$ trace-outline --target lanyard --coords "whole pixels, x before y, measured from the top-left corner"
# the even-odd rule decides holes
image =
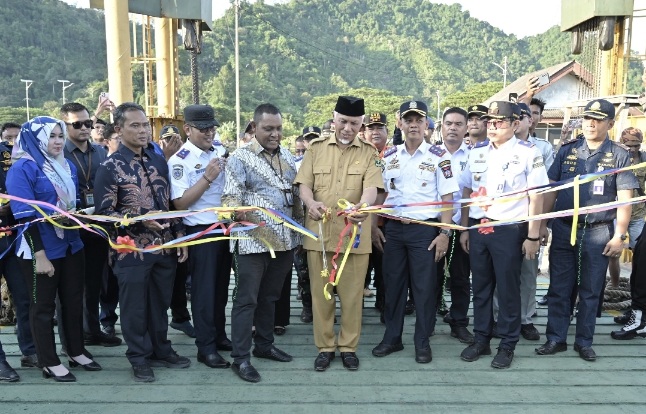
[[[82,164],[76,155],[76,151],[72,151],[72,155],[73,155],[83,174],[85,180],[86,186],[87,189],[90,190],[90,184],[91,166],[91,162],[92,158],[91,153],[88,152],[88,169],[86,172]],[[85,155],[85,152],[81,154]]]

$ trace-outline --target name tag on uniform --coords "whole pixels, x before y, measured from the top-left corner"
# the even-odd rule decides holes
[[[603,179],[598,179],[593,182],[593,195],[603,195],[604,193],[604,188],[605,184]]]

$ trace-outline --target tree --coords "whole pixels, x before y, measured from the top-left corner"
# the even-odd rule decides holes
[[[472,84],[471,86],[467,87],[465,91],[457,92],[446,96],[441,102],[441,108],[456,107],[466,108],[469,106],[482,103],[493,95],[501,90],[503,86],[503,82],[488,82],[480,84]]]

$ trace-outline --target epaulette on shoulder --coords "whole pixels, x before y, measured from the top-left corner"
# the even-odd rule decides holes
[[[528,141],[518,140],[518,144],[526,147],[530,148],[535,146],[536,145]]]
[[[435,145],[431,145],[429,149],[429,152],[440,157],[444,156],[446,154],[446,150],[443,149],[439,146]]]
[[[398,147],[394,146],[386,150],[386,151],[383,156],[383,158],[385,158],[397,152],[397,148]]]
[[[572,138],[568,140],[561,142],[561,147],[567,145],[577,142],[582,138],[578,136],[573,138]]]
[[[611,143],[627,151],[630,151],[630,148],[623,144],[619,142],[611,140]]]
[[[483,147],[488,146],[490,142],[488,138],[483,141],[477,143],[473,148],[479,148]]]
[[[186,148],[183,149],[176,153],[176,156],[182,159],[185,159],[190,153],[190,151]]]
[[[310,145],[316,143],[322,142],[327,140],[328,138],[329,137],[325,137],[321,136],[321,137],[316,138],[310,141]]]
[[[213,144],[211,145],[216,146],[221,146],[223,145],[221,141],[219,140],[213,140]]]

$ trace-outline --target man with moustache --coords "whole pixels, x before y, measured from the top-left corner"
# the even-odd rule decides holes
[[[233,347],[231,356],[235,359],[231,369],[242,379],[249,382],[258,382],[262,378],[250,361],[251,354],[256,357],[282,362],[292,361],[292,356],[274,346],[274,327],[275,305],[279,299],[285,278],[292,266],[294,249],[301,244],[301,235],[277,222],[261,211],[256,210],[245,213],[236,213],[236,219],[263,225],[240,234],[241,240],[232,240],[231,249],[237,255],[236,288],[231,315],[231,336]],[[282,136],[282,116],[277,106],[267,103],[258,106],[253,113],[252,132],[255,137],[247,146],[237,149],[229,158],[225,172],[225,185],[221,204],[228,207],[255,206],[276,210],[298,222],[302,222],[302,208],[298,191],[292,184],[296,175],[294,158],[288,149],[280,147]],[[255,322],[254,349],[251,353],[252,329]],[[275,254],[274,259],[267,244],[271,245]]]
[[[384,245],[385,239],[383,233],[384,219],[378,216],[372,223],[372,240],[373,246],[366,275],[366,281],[364,287],[364,296],[373,296],[372,292],[369,288],[372,272],[374,269],[374,285],[376,289],[376,293],[375,308],[382,313],[381,317],[383,321],[384,292],[383,281],[383,266],[382,268]],[[379,153],[379,157],[383,159],[384,153],[392,147],[388,145],[387,116],[382,113],[373,113],[366,117],[365,132],[365,137],[366,141],[374,146]]]
[[[532,259],[536,256],[539,246],[539,222],[532,221],[497,226],[476,228],[462,233],[460,241],[463,248],[469,254],[472,273],[475,342],[461,352],[461,358],[468,362],[476,361],[482,355],[491,355],[490,344],[494,319],[492,306],[494,290],[497,286],[500,307],[498,317],[498,334],[501,338],[497,354],[490,365],[495,368],[508,368],[513,360],[515,347],[519,339],[521,322],[519,277],[523,256]],[[519,126],[520,110],[517,104],[504,101],[495,101],[490,104],[487,114],[482,117],[487,121],[487,140],[476,144],[469,154],[466,167],[460,179],[464,198],[472,197],[472,191],[481,196],[492,197],[496,195],[547,184],[547,176],[540,151],[533,144],[516,139],[515,133]],[[541,213],[542,195],[529,194],[516,200],[502,203],[498,202],[483,207],[477,217],[473,211],[467,216],[468,209],[464,205],[461,220],[464,226],[536,215]]]
[[[443,295],[445,269],[448,267],[451,298],[451,306],[449,311],[444,317],[444,321],[451,326],[451,336],[456,338],[463,343],[472,343],[474,339],[473,335],[467,328],[469,321],[467,314],[469,309],[471,288],[469,256],[460,246],[459,238],[461,232],[454,232],[449,241],[450,250],[445,260],[438,261],[438,307]],[[443,142],[440,147],[450,155],[453,174],[458,181],[467,164],[467,159],[470,149],[463,141],[467,131],[468,115],[464,109],[457,107],[451,107],[444,111],[441,127]],[[454,206],[455,210],[452,219],[453,224],[461,224],[461,210],[458,206]],[[454,201],[462,199],[462,191],[455,191],[452,196]]]
[[[486,114],[488,110],[487,106],[481,105],[473,105],[468,108],[468,113],[467,134],[468,132],[471,147],[473,147],[479,143],[485,141],[487,138],[487,134],[486,121],[481,118],[482,116]]]
[[[384,259],[385,308],[384,313],[386,328],[382,341],[371,351],[374,356],[381,357],[403,350],[402,337],[408,288],[410,283],[416,307],[416,319],[414,337],[415,361],[419,363],[431,363],[432,353],[429,341],[435,326],[435,315],[437,307],[437,266],[432,262],[438,262],[446,256],[453,231],[442,227],[422,223],[451,223],[452,207],[441,212],[433,211],[409,212],[407,208],[400,208],[397,214],[401,220],[388,219],[385,225],[385,237],[388,247],[388,257]],[[384,185],[389,190],[385,204],[398,205],[432,201],[452,202],[453,193],[458,191],[458,184],[453,174],[450,155],[446,150],[425,141],[424,133],[428,127],[427,106],[422,100],[403,103],[400,108],[401,128],[406,138],[404,144],[396,146],[384,154],[385,170],[383,174]]]
[[[319,235],[319,221],[328,213],[330,217],[323,226],[322,242],[306,238],[303,245],[307,252],[314,313],[314,340],[319,353],[314,363],[315,371],[325,371],[335,357],[335,350],[339,348],[344,367],[349,370],[358,370],[359,360],[356,354],[361,328],[364,280],[372,245],[369,231],[362,231],[359,245],[350,251],[342,277],[335,289],[342,304],[341,328],[337,338],[334,331],[335,297],[327,301],[322,292],[328,279],[320,277],[324,262],[321,255],[326,254],[326,262],[330,263],[346,220],[365,229],[371,227],[371,218],[365,213],[336,216],[341,210],[337,203],[342,198],[357,206],[372,205],[375,201],[379,190],[383,190],[381,171],[382,162],[374,148],[357,138],[365,112],[363,99],[349,96],[340,96],[337,101],[333,117],[334,131],[330,137],[312,141],[294,183],[299,185],[301,196],[307,210],[306,228]]]
[[[178,152],[167,161],[170,173],[171,199],[176,209],[195,211],[212,207],[220,207],[224,184],[225,148],[220,141],[213,139],[219,123],[215,118],[213,108],[208,105],[189,105],[184,110],[184,129],[187,139]],[[218,353],[218,349],[229,348],[231,343],[225,331],[226,321],[225,309],[228,301],[228,291],[232,258],[227,240],[222,240],[188,246],[188,272],[191,276],[191,306],[194,324],[195,342],[198,349],[197,360],[211,368],[229,368],[230,364]],[[203,232],[219,220],[217,215],[212,212],[205,212],[182,218],[188,235]],[[206,234],[200,238],[207,239],[214,236]]]
[[[90,139],[93,126],[88,109],[82,104],[71,102],[63,105],[60,109],[61,119],[66,123],[68,137],[64,149],[65,158],[75,165],[78,172],[80,199],[79,210],[95,206],[94,187],[96,174],[100,165],[108,156],[103,146],[96,143],[92,143]],[[99,345],[108,347],[121,345],[122,340],[118,337],[103,333],[99,319],[99,301],[102,287],[103,273],[108,262],[109,245],[105,239],[91,232],[82,231],[81,236],[84,246],[85,263],[84,320],[85,345]],[[59,333],[62,328],[59,322]],[[66,344],[62,339],[64,349]]]
[[[578,216],[576,224],[573,217],[555,218],[552,224],[553,235],[550,250],[550,287],[548,291],[548,319],[546,332],[547,342],[535,350],[538,355],[550,355],[567,350],[567,336],[570,323],[571,293],[578,282],[579,298],[574,349],[585,361],[595,361],[597,357],[592,347],[600,296],[603,292],[609,257],[619,257],[623,249],[631,213],[631,205],[623,205],[614,209]],[[548,175],[551,182],[562,181],[580,175],[630,166],[630,154],[626,147],[609,139],[608,132],[614,125],[615,109],[612,103],[602,98],[588,102],[583,111],[583,137],[563,142]],[[631,199],[634,190],[640,186],[631,170],[621,173],[608,175],[579,186],[579,205],[583,207]],[[545,212],[573,209],[575,193],[573,187],[545,194]],[[571,245],[570,237],[574,230],[576,237],[575,245]],[[546,225],[544,220],[541,224],[541,234],[546,233]]]

